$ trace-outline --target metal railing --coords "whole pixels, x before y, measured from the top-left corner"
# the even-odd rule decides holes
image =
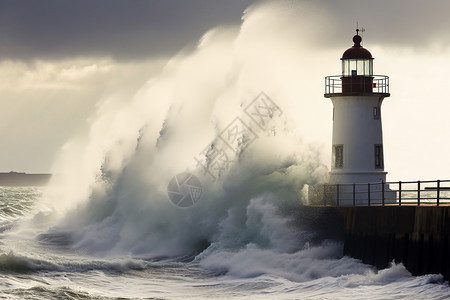
[[[369,77],[361,76],[352,76],[344,77],[341,75],[334,75],[325,77],[325,94],[333,94],[352,93],[352,91],[348,92],[343,92],[343,85],[342,78],[345,78],[346,83],[349,87],[358,86],[363,88],[363,90],[358,89],[355,93],[378,93],[389,94],[389,77],[384,75],[373,75]],[[367,79],[371,77],[374,79],[371,84],[367,85]]]
[[[309,189],[309,196],[310,204],[324,206],[383,206],[387,205],[392,206],[413,206],[430,205],[435,206],[446,205],[450,205],[450,180],[435,180],[431,181],[409,181],[387,182],[368,183],[346,184],[327,184],[315,186]]]

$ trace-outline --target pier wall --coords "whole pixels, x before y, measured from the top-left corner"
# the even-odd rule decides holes
[[[446,280],[450,280],[450,243],[449,239],[450,233],[450,206],[353,206],[343,207],[329,206],[325,207],[313,206],[305,206],[298,209],[298,213],[296,217],[301,228],[316,231],[318,243],[324,239],[331,239],[344,241],[344,255],[359,259],[365,263],[373,265],[380,269],[388,267],[391,262],[402,263],[413,275],[436,274],[442,274]]]
[[[365,263],[371,264],[380,269],[385,268],[393,261],[397,263],[403,263],[408,270],[414,275],[435,274],[443,274],[446,280],[450,279],[449,241],[450,227],[450,206],[388,206],[380,207],[334,207],[342,217],[345,235],[344,240],[344,254],[361,260]]]

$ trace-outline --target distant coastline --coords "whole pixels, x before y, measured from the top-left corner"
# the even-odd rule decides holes
[[[47,184],[50,180],[53,174],[30,174],[22,172],[16,172],[12,171],[10,172],[0,172],[0,186],[43,186]]]

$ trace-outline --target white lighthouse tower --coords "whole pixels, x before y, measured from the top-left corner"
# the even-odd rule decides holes
[[[389,96],[389,77],[382,75],[373,75],[373,58],[370,52],[361,45],[362,39],[357,28],[357,33],[353,38],[354,45],[342,54],[342,74],[337,76],[326,76],[325,81],[325,97],[330,98],[333,104],[332,162],[330,176],[330,184],[338,185],[385,182],[387,173],[384,169],[381,106],[384,99]]]

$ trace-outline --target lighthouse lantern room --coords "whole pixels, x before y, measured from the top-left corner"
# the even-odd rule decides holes
[[[342,75],[329,76],[325,77],[325,97],[330,98],[333,104],[332,162],[330,174],[330,184],[344,184],[385,182],[387,173],[384,168],[382,128],[381,115],[381,106],[384,99],[389,96],[389,77],[382,75],[373,75],[373,58],[371,53],[361,45],[362,39],[358,31],[353,38],[354,45],[342,54]]]

